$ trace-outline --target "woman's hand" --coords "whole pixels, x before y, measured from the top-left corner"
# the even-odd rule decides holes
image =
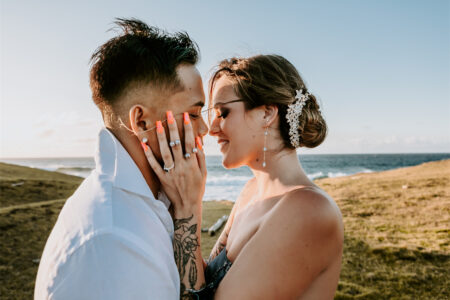
[[[172,203],[176,217],[187,217],[201,209],[201,203],[205,188],[207,171],[206,170],[205,156],[203,151],[200,137],[194,138],[193,128],[188,113],[183,114],[184,125],[185,149],[185,153],[183,153],[182,144],[179,137],[178,128],[176,121],[171,111],[167,111],[167,121],[170,137],[170,145],[160,120],[156,122],[156,130],[161,154],[164,164],[164,170],[154,156],[152,150],[145,144],[142,144],[147,158],[150,165],[158,177],[162,185],[162,188]]]
[[[201,254],[200,238],[201,234],[201,202],[205,190],[206,174],[205,156],[203,151],[200,137],[194,138],[193,130],[188,113],[183,113],[185,142],[184,153],[180,139],[176,122],[170,110],[167,114],[167,120],[171,142],[168,144],[164,129],[160,121],[156,123],[156,128],[160,149],[164,164],[164,168],[162,168],[147,145],[142,144],[149,163],[160,180],[163,190],[171,201],[174,208],[174,233],[173,242],[174,256],[180,277],[180,295],[182,299],[192,299],[188,289],[198,289],[205,284],[203,260]]]

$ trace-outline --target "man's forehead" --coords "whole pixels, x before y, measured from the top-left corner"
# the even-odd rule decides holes
[[[206,104],[205,103],[204,97],[199,97],[199,95],[194,95],[189,93],[185,93],[181,92],[183,93],[178,93],[167,99],[168,101],[167,105],[171,106],[174,109],[185,109],[202,107]]]

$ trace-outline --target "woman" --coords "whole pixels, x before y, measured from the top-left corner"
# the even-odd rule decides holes
[[[227,223],[210,256],[208,266],[202,261],[200,247],[201,203],[206,175],[203,152],[195,147],[194,136],[188,114],[184,118],[185,142],[184,151],[173,142],[168,146],[164,131],[159,130],[158,137],[164,160],[166,172],[162,170],[150,151],[146,151],[149,162],[162,182],[163,188],[173,203],[175,231],[174,252],[182,284],[182,295],[187,298],[246,299],[333,299],[340,273],[343,242],[343,227],[341,214],[334,201],[308,178],[301,166],[296,153],[298,147],[316,147],[324,140],[327,128],[315,97],[310,94],[295,67],[283,57],[274,55],[259,55],[248,58],[234,58],[222,61],[210,80],[209,107],[213,114],[210,119],[210,134],[218,138],[225,168],[235,168],[247,165],[255,175],[245,186],[235,203]],[[170,141],[179,139],[176,122],[169,120]],[[197,147],[201,148],[201,143],[197,138]]]

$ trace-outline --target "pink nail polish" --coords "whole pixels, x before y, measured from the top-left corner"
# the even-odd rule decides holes
[[[141,142],[141,145],[143,149],[145,152],[148,151],[148,147],[145,143]]]
[[[197,136],[196,139],[197,144],[197,148],[201,150],[203,149],[201,138]]]
[[[157,121],[156,123],[156,127],[157,133],[161,133],[160,134],[164,132],[164,127],[163,129],[161,121]]]
[[[167,118],[168,124],[172,124],[174,123],[174,119],[172,111],[167,111]]]
[[[190,121],[189,114],[186,112],[185,111],[183,115],[184,119],[184,124],[186,125],[190,124]]]

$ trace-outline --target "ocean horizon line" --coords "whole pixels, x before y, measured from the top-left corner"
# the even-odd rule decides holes
[[[323,155],[334,155],[338,156],[343,155],[412,155],[416,154],[420,155],[429,154],[450,154],[450,151],[446,152],[371,152],[349,153],[297,153],[298,156],[310,156],[314,155],[318,156]],[[0,157],[0,160],[29,159],[81,159],[94,158],[94,156],[39,156],[37,157]],[[221,154],[206,154],[205,157],[221,157]]]

